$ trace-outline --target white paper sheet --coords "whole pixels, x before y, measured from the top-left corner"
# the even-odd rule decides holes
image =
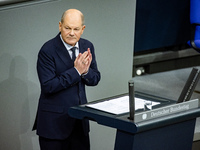
[[[124,96],[122,97],[121,97],[105,101],[92,104],[88,104],[85,106],[89,107],[99,110],[114,114],[116,114],[116,115],[129,112],[129,96]],[[147,100],[135,97],[135,110],[142,109],[144,108],[144,105],[145,101],[149,101]],[[154,106],[160,104],[159,102],[153,102],[152,100],[152,106]]]

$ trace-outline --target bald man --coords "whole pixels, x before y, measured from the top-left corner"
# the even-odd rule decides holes
[[[90,86],[96,86],[100,80],[100,73],[98,70],[93,45],[90,41],[80,38],[85,28],[83,14],[78,10],[74,9],[70,9],[63,13],[61,20],[59,23],[59,34],[54,38],[46,42],[39,51],[37,63],[37,70],[41,88],[41,94],[39,100],[36,118],[33,128],[33,130],[37,130],[37,135],[39,135],[39,141],[41,150],[90,150],[89,135],[89,124],[88,120],[79,120],[72,118],[68,115],[68,109],[71,107],[87,103],[87,100],[85,90],[85,85]]]

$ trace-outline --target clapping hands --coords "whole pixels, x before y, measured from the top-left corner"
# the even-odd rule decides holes
[[[86,51],[82,54],[83,53],[79,53],[79,54],[76,58],[74,62],[74,67],[78,70],[80,74],[84,74],[88,72],[92,59],[92,55],[90,51],[90,48],[88,48],[87,51]]]

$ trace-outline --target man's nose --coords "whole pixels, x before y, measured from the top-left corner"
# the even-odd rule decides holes
[[[70,35],[74,35],[74,30],[72,29],[71,28]]]

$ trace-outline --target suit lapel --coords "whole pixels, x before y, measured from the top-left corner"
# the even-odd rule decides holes
[[[60,34],[59,33],[56,37],[56,42],[55,40],[56,44],[55,44],[57,48],[57,50],[56,51],[59,56],[62,60],[68,67],[69,64],[73,65],[73,61],[72,61],[70,56],[68,52],[60,38]]]
[[[81,38],[79,41],[79,53],[84,53],[87,49],[86,45],[85,44]]]

